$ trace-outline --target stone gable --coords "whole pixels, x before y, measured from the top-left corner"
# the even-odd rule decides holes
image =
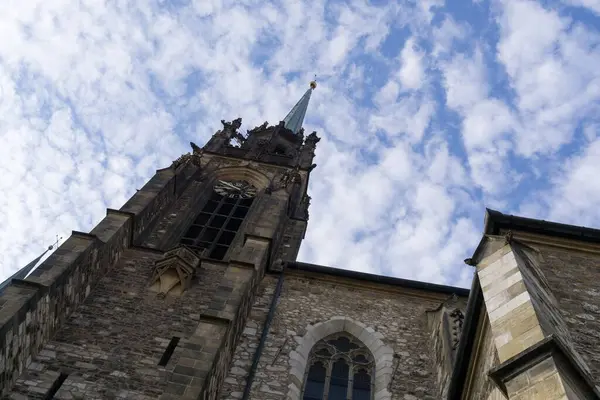
[[[449,295],[387,288],[382,285],[376,286],[355,281],[351,284],[346,280],[321,279],[294,273],[286,273],[281,294],[252,386],[250,399],[289,399],[289,386],[293,381],[294,359],[302,346],[308,332],[315,332],[315,327],[324,326],[328,321],[347,319],[371,334],[373,343],[380,340],[385,347],[390,349],[389,390],[397,399],[437,399],[438,391],[433,358],[431,336],[428,328],[427,311],[438,307]],[[266,276],[261,285],[243,335],[234,355],[233,362],[223,388],[221,399],[238,399],[242,396],[275,289],[277,277]],[[389,355],[382,350],[377,356],[384,358]],[[463,308],[466,299],[462,299]]]

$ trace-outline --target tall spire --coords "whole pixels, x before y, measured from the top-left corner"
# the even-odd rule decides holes
[[[292,109],[284,119],[284,123],[286,128],[290,130],[295,134],[302,128],[303,123],[306,113],[311,95],[312,91],[316,88],[317,85],[315,81],[312,81],[309,88],[298,102]]]

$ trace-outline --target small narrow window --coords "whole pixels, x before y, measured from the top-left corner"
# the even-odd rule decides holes
[[[45,395],[43,400],[52,400],[59,390],[62,385],[65,381],[67,379],[68,375],[67,373],[60,373],[60,374],[54,382],[53,384]]]
[[[170,342],[162,356],[158,364],[160,366],[166,366],[172,355],[180,339],[179,337],[173,337]]]

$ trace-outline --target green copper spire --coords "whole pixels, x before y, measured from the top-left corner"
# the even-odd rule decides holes
[[[290,130],[295,134],[302,128],[303,123],[306,113],[311,95],[312,91],[316,88],[316,83],[317,82],[313,81],[310,83],[310,87],[305,93],[299,101],[292,109],[284,119],[284,124],[286,128]]]

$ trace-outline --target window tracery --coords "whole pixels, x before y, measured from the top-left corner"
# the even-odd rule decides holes
[[[349,334],[343,333],[336,333],[325,338],[316,343],[309,354],[302,400],[371,400],[373,392],[374,359],[369,350],[361,343]]]
[[[222,260],[230,246],[245,218],[253,201],[253,198],[233,197],[225,197],[214,191],[202,210],[190,226],[180,241],[180,243],[189,247],[199,255],[215,259]]]

